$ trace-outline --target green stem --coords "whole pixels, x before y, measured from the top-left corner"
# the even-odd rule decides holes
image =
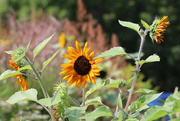
[[[125,110],[126,112],[129,105],[133,92],[136,80],[140,67],[139,69],[139,63],[137,62],[139,62],[141,58],[141,54],[145,39],[145,38],[147,34],[148,30],[145,30],[143,35],[140,35],[141,39],[141,42],[139,50],[138,57],[135,63],[136,63],[136,68],[134,72],[134,75],[132,84],[128,98],[125,108]]]
[[[50,98],[50,97],[44,85],[40,75],[39,75],[37,71],[34,67],[30,60],[25,56],[26,57],[24,57],[29,64],[33,70],[35,74],[37,77],[37,79],[40,85],[43,92],[45,98]],[[49,107],[49,113],[52,119],[52,121],[55,121],[55,118],[53,112],[53,107],[51,107],[53,106]]]

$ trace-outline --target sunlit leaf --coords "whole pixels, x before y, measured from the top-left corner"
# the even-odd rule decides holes
[[[134,30],[138,32],[140,28],[139,24],[137,24],[130,22],[118,20],[119,24],[123,26],[124,27],[126,27]]]
[[[19,91],[12,95],[7,101],[8,103],[13,104],[23,101],[28,100],[33,101],[37,101],[37,90],[35,89],[29,89],[25,91]]]
[[[43,69],[49,64],[58,53],[60,50],[57,51],[57,52],[53,54],[50,58],[43,63]]]
[[[38,100],[38,104],[39,102],[41,104],[49,107],[53,105],[58,104],[61,100],[59,93],[60,90],[56,91],[56,94],[51,98],[45,98]]]
[[[141,110],[141,108],[142,108],[148,104],[149,103],[158,98],[162,93],[159,93],[155,94],[150,94],[144,95],[137,99],[137,101],[132,103],[128,108],[128,109],[132,111],[132,112],[137,110]]]
[[[112,116],[110,109],[106,106],[102,106],[95,109],[95,110],[89,113],[85,114],[85,116],[83,116],[79,119],[95,119],[99,117],[108,116]]]
[[[10,55],[14,54],[14,51],[5,51],[5,53],[10,54]]]
[[[32,69],[30,65],[27,65],[21,68],[18,68],[18,72],[19,71],[27,69],[32,70]]]
[[[44,48],[51,39],[52,38],[54,34],[52,36],[46,39],[37,46],[33,51],[34,57]]]
[[[150,27],[145,21],[141,20],[141,22],[145,29],[148,30],[150,29]]]
[[[0,76],[0,80],[2,80],[9,77],[20,74],[22,73],[19,71],[6,70],[6,71],[1,74]]]
[[[100,83],[98,83],[88,90],[85,95],[85,98],[87,98],[87,96],[88,96],[95,91],[103,86],[104,86],[105,82],[105,80],[101,80],[103,81],[100,81]]]
[[[168,114],[167,110],[169,109],[167,108],[165,108],[161,106],[154,106],[152,107],[146,111],[141,120],[139,121],[152,121],[157,119],[161,117],[163,117]]]
[[[114,47],[102,53],[96,57],[95,58],[95,59],[98,58],[111,57],[119,55],[126,55],[126,53],[122,47]]]
[[[143,60],[139,61],[140,66],[141,65],[145,63],[156,62],[160,61],[160,57],[158,55],[154,54],[150,56],[145,60]]]

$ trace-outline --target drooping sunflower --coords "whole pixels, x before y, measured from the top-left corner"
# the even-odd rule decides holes
[[[151,27],[150,34],[150,38],[151,36],[152,40],[154,40],[158,43],[159,43],[163,42],[163,38],[162,34],[164,33],[166,29],[164,29],[168,26],[167,25],[171,24],[169,22],[165,22],[165,21],[168,17],[169,16],[164,16],[161,20],[158,18],[155,19]]]
[[[17,75],[11,76],[14,77],[18,78],[18,81],[16,83],[17,86],[21,84],[21,89],[19,90],[24,91],[25,91],[29,89],[27,83],[27,82],[24,77],[23,75],[19,74]],[[9,60],[9,63],[11,64],[9,64],[11,68],[15,69],[16,71],[19,67],[20,68],[16,62],[13,61],[15,60],[11,58],[11,60]]]
[[[74,87],[79,86],[81,85],[83,89],[85,86],[86,82],[96,84],[95,80],[93,79],[97,78],[96,76],[100,75],[99,71],[100,71],[97,64],[103,60],[104,59],[100,58],[95,60],[93,60],[94,54],[94,52],[92,52],[90,53],[91,50],[92,49],[87,47],[87,42],[85,43],[83,51],[82,50],[78,41],[76,41],[76,45],[77,51],[76,49],[72,47],[68,47],[67,52],[69,53],[67,54],[63,54],[64,57],[70,60],[70,62],[65,64],[59,65],[64,68],[62,68],[62,72],[58,73],[61,75],[65,75],[66,74],[62,80],[67,80],[68,78],[68,83],[70,87],[73,83],[74,85]]]

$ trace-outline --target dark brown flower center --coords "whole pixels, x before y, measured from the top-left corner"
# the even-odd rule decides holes
[[[86,57],[82,56],[78,57],[74,64],[74,68],[76,72],[80,75],[84,75],[88,74],[91,69],[91,64],[90,64],[88,59]]]

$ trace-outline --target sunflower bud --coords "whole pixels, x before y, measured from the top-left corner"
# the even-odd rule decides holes
[[[163,41],[162,37],[163,38],[162,34],[164,33],[166,29],[164,29],[168,26],[167,25],[171,24],[169,22],[165,22],[165,21],[168,17],[169,16],[165,16],[161,19],[160,19],[156,17],[155,20],[154,19],[152,26],[151,24],[150,32],[150,36],[153,42],[154,42],[154,40],[158,43],[164,42]]]

